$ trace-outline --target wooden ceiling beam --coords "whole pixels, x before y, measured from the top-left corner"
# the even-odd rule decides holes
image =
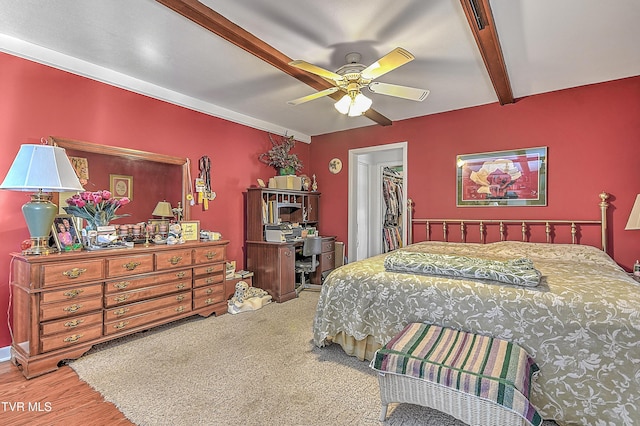
[[[488,0],[460,0],[463,9],[467,18],[470,27],[479,49],[500,104],[502,105],[513,103],[514,99],[504,59],[498,37],[490,5]]]
[[[213,33],[291,76],[319,91],[334,87],[332,83],[320,77],[289,65],[292,59],[218,13],[196,0],[155,0],[158,2]],[[370,109],[364,115],[383,126],[392,124],[391,120]],[[339,91],[328,96],[336,100],[340,100],[345,92]]]

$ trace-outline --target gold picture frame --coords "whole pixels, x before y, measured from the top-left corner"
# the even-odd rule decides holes
[[[56,246],[59,251],[68,251],[80,248],[81,244],[76,218],[71,215],[65,214],[61,214],[55,216],[51,229],[51,236],[52,236]]]
[[[186,241],[198,241],[200,236],[200,221],[184,221],[180,222],[182,230],[182,238]]]
[[[122,175],[110,174],[110,191],[114,198],[123,198],[125,197],[132,201],[133,199],[133,176]]]

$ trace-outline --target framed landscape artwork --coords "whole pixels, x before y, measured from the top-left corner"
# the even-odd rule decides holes
[[[505,151],[488,152],[462,155],[457,155],[457,206],[545,206],[547,202],[546,176],[547,172],[547,147],[537,147]]]

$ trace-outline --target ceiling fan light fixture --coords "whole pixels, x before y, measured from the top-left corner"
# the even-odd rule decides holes
[[[351,103],[351,97],[347,94],[345,94],[341,99],[334,104],[335,108],[342,114],[346,115],[349,111]]]
[[[359,92],[356,94],[352,92],[352,93],[344,95],[339,101],[334,104],[335,108],[342,114],[347,115],[351,117],[359,116],[361,115],[370,108],[372,104],[372,100]]]
[[[351,110],[355,109],[358,111],[357,115],[361,115],[370,108],[372,104],[372,100],[361,93],[358,94],[354,99],[351,105]]]

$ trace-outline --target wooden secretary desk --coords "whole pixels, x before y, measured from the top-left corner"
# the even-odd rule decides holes
[[[295,248],[302,246],[302,241],[280,242],[270,242],[265,240],[265,230],[268,225],[273,225],[279,223],[298,223],[303,227],[315,227],[319,233],[319,213],[320,193],[303,191],[265,188],[248,188],[246,204],[246,269],[254,273],[253,285],[267,291],[276,302],[284,302],[296,297],[295,284],[296,279],[295,268]],[[311,274],[310,280],[311,284],[322,284],[322,273],[335,268],[335,237],[323,237],[322,246],[322,253],[319,257],[319,264],[315,272]]]

